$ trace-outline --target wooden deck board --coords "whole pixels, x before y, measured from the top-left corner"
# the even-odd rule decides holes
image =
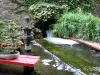
[[[100,51],[100,43],[90,41],[82,40],[74,38],[71,39],[73,40],[80,43],[84,44],[96,50]]]
[[[100,50],[100,43],[93,42],[89,41],[80,40],[76,40],[79,41],[81,43],[88,45],[88,46],[97,50]]]

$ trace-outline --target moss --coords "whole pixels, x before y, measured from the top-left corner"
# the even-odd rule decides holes
[[[3,25],[4,23],[1,19],[0,21],[0,25]]]
[[[82,70],[83,72],[87,73],[91,73],[93,70],[91,66],[93,65],[91,61],[87,61],[83,59],[82,58],[77,56],[74,54],[72,54],[66,50],[65,50],[57,45],[52,44],[47,42],[48,41],[42,40],[36,40],[37,42],[41,44],[48,50],[52,53],[57,56],[62,60],[67,63],[68,63],[77,68]],[[85,70],[85,68],[86,68],[86,69]]]

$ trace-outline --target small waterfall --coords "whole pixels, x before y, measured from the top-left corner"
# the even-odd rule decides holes
[[[47,33],[47,37],[44,39],[47,40],[49,42],[56,44],[66,44],[71,46],[75,44],[80,44],[78,42],[68,39],[59,38],[55,37],[53,37],[52,30],[47,30],[46,33]]]
[[[46,31],[47,37],[45,38],[49,39],[53,37],[52,35],[52,31],[50,30],[48,30]]]

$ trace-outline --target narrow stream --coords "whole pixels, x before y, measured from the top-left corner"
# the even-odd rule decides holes
[[[74,41],[66,39],[52,37],[52,33],[48,31],[47,33],[48,37],[44,39],[47,40],[49,42],[53,43],[57,45],[58,45],[66,50],[67,50],[67,53],[68,51],[71,55],[76,56],[85,61],[90,63],[91,64],[93,65],[89,66],[84,66],[84,69],[87,70],[88,70],[87,67],[88,67],[92,68],[93,72],[92,70],[89,74],[86,74],[79,69],[70,64],[64,62],[57,57],[47,50],[41,45],[38,43],[34,41],[32,42],[33,44],[33,50],[34,48],[33,52],[35,55],[39,55],[41,57],[40,64],[44,66],[43,67],[47,68],[42,71],[45,72],[45,75],[100,75],[100,52],[96,52],[95,50],[92,50],[86,46],[80,44]],[[73,57],[72,60],[74,60]]]
[[[52,75],[53,75],[55,75],[55,73],[56,71],[57,74],[56,75],[85,75],[87,74],[83,73],[80,69],[77,69],[70,64],[68,64],[64,62],[57,57],[47,50],[41,45],[39,43],[35,42],[33,45],[34,50],[33,51],[34,54],[41,56],[41,61],[40,59],[41,65],[42,63],[45,67],[46,65],[46,69],[50,69],[48,72],[47,70],[48,74],[49,75],[51,75],[51,74],[48,73],[52,72]]]
[[[73,45],[73,47],[71,47],[67,45],[63,44],[65,45],[58,45],[60,46],[66,50],[73,55],[77,56],[84,60],[88,62],[91,62],[92,65],[90,66],[93,70],[94,68],[93,72],[89,73],[89,75],[100,75],[100,52],[96,52],[96,51],[89,48],[85,46],[80,44],[78,45]],[[84,65],[84,67],[85,67],[85,66]],[[86,67],[87,67],[87,66],[86,65]]]

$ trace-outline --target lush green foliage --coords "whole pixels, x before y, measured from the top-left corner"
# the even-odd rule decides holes
[[[91,11],[92,9],[93,4],[93,0],[84,0],[86,1],[82,0],[13,0],[21,6],[23,6],[27,8],[29,7],[29,11],[30,10],[32,15],[31,15],[33,19],[37,19],[46,21],[47,19],[51,18],[55,19],[56,18],[60,18],[58,16],[62,13],[64,12],[62,12],[65,8],[69,10],[69,11],[72,10],[73,10],[77,8],[80,8],[86,11]],[[19,6],[17,10],[19,11],[14,10],[16,11],[14,12],[20,12],[25,10],[25,11],[28,9],[20,9],[20,8]]]
[[[14,21],[8,20],[3,20],[5,21],[1,20],[0,21],[0,42],[9,42],[7,43],[11,42],[12,39],[10,38],[15,38],[21,34],[17,31],[21,28],[18,26],[17,25]]]
[[[14,1],[23,6],[29,6],[33,4],[37,4],[39,2],[44,2],[53,4],[58,5],[68,5],[69,9],[72,10],[77,8],[78,7],[79,7],[84,10],[88,11],[92,10],[93,2],[95,0],[23,0],[25,1],[18,0],[14,0]]]
[[[93,0],[68,0],[68,3],[67,3],[70,8],[70,10],[75,9],[78,7],[85,11],[91,11],[93,6]]]
[[[24,1],[20,0],[13,0],[13,2],[15,2],[23,6],[29,6],[33,4],[35,4],[39,2],[52,3],[53,4],[62,5],[67,3],[69,1],[67,0],[22,0]]]
[[[62,12],[63,14],[63,10],[67,7],[65,6],[57,6],[53,4],[44,3],[41,3],[37,4],[32,4],[34,5],[30,6],[29,11],[30,11],[32,15],[31,15],[33,19],[35,19],[47,21],[47,19],[55,19],[53,18],[57,19],[60,15]]]
[[[96,3],[100,3],[100,0],[95,0]]]
[[[46,0],[46,2],[50,3],[54,3],[59,5],[63,5],[67,4],[69,8],[69,10],[72,10],[78,8],[78,7],[86,11],[91,11],[92,10],[93,2],[95,0]]]
[[[66,12],[60,19],[57,24],[54,25],[54,29],[53,32],[57,35],[55,36],[60,36],[66,38],[70,38],[71,36],[75,36],[76,38],[88,40],[96,41],[100,42],[100,19],[97,17],[96,17],[89,13],[84,13],[80,11],[81,12]]]
[[[11,54],[16,53],[16,50],[14,50],[18,47],[17,44],[20,39],[18,38],[16,38],[22,34],[19,32],[20,28],[21,27],[17,26],[17,25],[14,21],[10,20],[0,20],[0,46],[1,44],[0,48],[2,47],[2,50],[1,48],[0,50],[0,54]],[[6,45],[9,44],[9,46]]]
[[[57,5],[68,5],[70,11],[71,10],[76,9],[78,7],[79,7],[84,10],[87,11],[91,11],[92,9],[92,5],[93,7],[94,0],[23,0],[25,1],[18,0],[14,0],[14,1],[23,6],[29,6],[33,4],[37,4],[38,2],[42,2],[49,3]]]

